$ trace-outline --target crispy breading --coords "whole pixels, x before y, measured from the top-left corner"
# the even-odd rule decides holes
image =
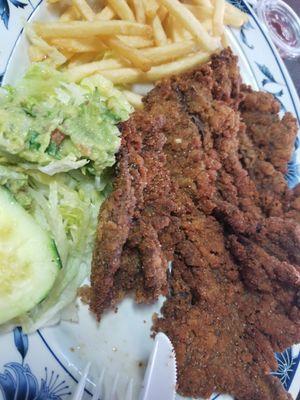
[[[166,332],[175,346],[178,368],[179,394],[192,397],[208,397],[214,392],[230,393],[240,400],[285,400],[291,398],[278,379],[269,373],[277,367],[273,351],[280,351],[300,340],[300,256],[300,188],[288,189],[284,177],[297,129],[295,119],[289,114],[280,119],[278,115],[279,107],[272,96],[253,91],[241,84],[236,58],[228,48],[212,58],[211,62],[187,73],[161,81],[144,99],[144,110],[136,113],[120,127],[124,136],[119,162],[122,166],[124,147],[129,158],[131,152],[140,156],[143,161],[144,175],[132,176],[131,184],[137,199],[125,230],[119,233],[124,248],[118,260],[118,269],[112,264],[113,284],[108,292],[103,290],[99,280],[93,287],[95,299],[103,299],[98,303],[92,303],[92,309],[99,317],[106,306],[113,305],[128,291],[135,291],[137,300],[148,302],[169,291],[162,309],[162,316],[155,320],[153,330]],[[96,246],[93,267],[94,276],[102,276],[107,252],[104,245],[102,257]],[[119,188],[120,174],[127,175],[120,167],[115,191]],[[131,150],[129,144],[135,143],[137,137],[141,145]],[[167,261],[172,261],[171,273],[167,273]],[[106,203],[115,202],[114,192]],[[99,226],[98,241],[103,235]]]

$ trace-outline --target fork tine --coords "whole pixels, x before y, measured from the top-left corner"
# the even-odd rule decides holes
[[[128,384],[124,400],[132,400],[133,394],[133,379],[130,379],[130,380]]]
[[[112,390],[111,391],[109,400],[118,400],[117,391],[117,387],[119,379],[119,375],[118,372],[115,378],[112,386]]]
[[[99,381],[98,381],[93,395],[92,400],[98,400],[100,396],[102,388],[105,373],[105,369],[103,369],[100,376]]]
[[[89,362],[86,366],[83,372],[80,380],[78,384],[75,392],[73,396],[73,400],[82,400],[83,393],[85,388],[88,374],[90,369],[91,363]]]

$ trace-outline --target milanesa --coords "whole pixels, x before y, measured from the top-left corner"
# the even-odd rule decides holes
[[[269,374],[277,368],[273,351],[280,351],[300,340],[300,277],[299,266],[300,232],[299,227],[300,189],[289,190],[284,179],[297,130],[295,119],[288,112],[281,121],[278,116],[279,106],[271,95],[253,91],[241,83],[236,57],[228,49],[211,58],[210,62],[190,72],[161,82],[144,98],[145,110],[134,113],[128,121],[122,124],[122,143],[119,155],[114,190],[101,209],[92,268],[91,309],[99,319],[104,310],[115,306],[126,293],[134,290],[137,302],[154,302],[160,294],[167,295],[161,318],[155,318],[153,330],[166,332],[175,346],[178,368],[178,390],[182,395],[194,397],[207,397],[213,392],[227,392],[242,400],[278,400],[290,398],[277,378]],[[172,272],[168,274],[168,261],[172,261]]]

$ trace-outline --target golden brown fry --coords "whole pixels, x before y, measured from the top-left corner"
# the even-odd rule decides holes
[[[75,54],[76,53],[71,51],[65,50],[60,50],[61,53],[65,56],[67,60],[70,60]]]
[[[62,13],[59,19],[60,21],[65,22],[75,20],[80,18],[80,14],[79,11],[72,6],[69,6],[63,14]]]
[[[185,40],[190,40],[195,38],[185,29],[180,25],[174,16],[170,15],[167,16],[165,23],[166,31],[168,36],[171,40],[171,42],[179,42]]]
[[[110,6],[115,12],[122,20],[133,21],[135,21],[135,19],[134,15],[132,11],[125,0],[107,0],[107,1]]]
[[[95,19],[98,20],[111,20],[116,17],[116,13],[114,11],[111,7],[107,5],[107,6],[102,9],[97,15],[96,13]]]
[[[88,76],[92,75],[96,73],[101,73],[102,69],[103,70],[111,69],[109,70],[118,69],[124,67],[124,63],[118,60],[114,59],[107,59],[105,60],[97,61],[70,67],[68,70],[68,77],[72,82],[77,82]]]
[[[173,42],[181,42],[183,40],[182,31],[181,27],[177,24],[175,19],[173,16],[172,26],[171,37]]]
[[[116,37],[129,46],[136,48],[143,48],[150,47],[154,46],[154,43],[152,39],[148,39],[144,37],[140,36],[133,36],[121,35],[117,35]]]
[[[74,6],[80,13],[83,18],[88,21],[93,21],[95,17],[95,13],[86,1],[87,0],[72,0],[72,3]]]
[[[168,12],[167,8],[163,6],[159,6],[158,11],[157,9],[157,14],[161,21],[162,22],[164,21],[168,14]]]
[[[181,41],[183,42],[178,42],[170,44],[165,45],[160,47],[155,47],[147,49],[141,50],[142,54],[152,60],[151,61],[152,65],[157,65],[169,62],[174,60],[180,57],[185,56],[196,50],[197,47],[195,41]]]
[[[172,42],[173,40],[173,33],[174,17],[172,15],[168,14],[164,21],[163,26],[166,34],[169,39],[171,39]]]
[[[240,10],[238,8],[227,2],[225,4],[225,13],[224,20],[225,24],[231,25],[236,27],[240,27],[241,26],[249,20],[248,15]]]
[[[136,21],[140,23],[145,23],[146,21],[146,17],[145,13],[144,4],[142,0],[131,0],[132,2],[132,4],[135,14]]]
[[[153,18],[154,18],[156,14],[158,9],[158,5],[156,1],[157,0],[144,0],[145,13],[147,18],[149,22],[151,22]],[[143,0],[139,0],[141,1]]]
[[[90,39],[88,38],[82,39],[76,38],[55,38],[50,41],[52,45],[53,45],[59,49],[68,51],[76,53],[97,52],[103,51],[108,48],[104,44],[100,38],[94,37]]]
[[[183,40],[192,40],[193,38],[193,37],[190,32],[185,29],[181,26],[178,26],[177,29],[178,29]]]
[[[110,21],[93,21],[89,22],[85,21],[55,22],[49,22],[45,23],[37,22],[33,24],[35,29],[42,37],[49,38],[62,37],[77,38],[81,38],[95,36],[102,36],[123,34],[126,35],[139,35],[148,37],[152,35],[152,28],[146,25],[127,21],[112,20]]]
[[[124,84],[144,82],[154,82],[158,80],[171,75],[180,73],[188,70],[192,68],[201,63],[207,62],[211,54],[207,53],[199,52],[196,54],[182,58],[176,61],[170,63],[152,67],[150,71],[146,72],[142,72],[136,68],[124,68],[108,70],[101,71],[101,75],[109,79],[115,84]]]
[[[39,47],[32,45],[30,45],[29,48],[29,57],[31,62],[39,62],[44,60],[48,57],[47,56]]]
[[[208,53],[199,52],[180,59],[167,64],[163,64],[158,66],[152,67],[151,70],[146,73],[146,80],[153,82],[168,76],[175,74],[181,73],[190,69],[194,67],[199,64],[209,61],[210,54]]]
[[[230,45],[229,42],[228,35],[227,37],[226,31],[224,31],[221,38],[222,47],[225,48],[226,48]]]
[[[169,14],[166,20],[166,25],[165,23],[166,29],[166,31],[168,36],[171,40],[171,42],[179,42],[183,40],[183,38],[181,35],[181,30],[179,25],[177,23],[176,25],[176,20],[174,16]]]
[[[120,55],[131,62],[133,66],[139,68],[143,71],[147,71],[150,69],[151,65],[151,60],[142,54],[141,51],[127,45],[123,42],[120,40],[116,38],[108,38],[105,42],[110,48],[114,50]]]
[[[213,28],[212,19],[207,19],[203,21],[202,20],[202,24],[205,30],[210,34],[214,33],[213,32]]]
[[[193,0],[192,2],[197,5],[199,5],[207,8],[212,7],[212,5],[211,0]]]
[[[247,14],[244,13],[237,9],[233,6],[226,2],[225,5],[224,20],[224,24],[233,26],[234,27],[239,27],[243,25],[248,19]],[[202,21],[213,17],[214,10],[212,6],[208,7],[197,6],[186,4],[185,6],[194,14],[196,18]]]
[[[214,8],[212,6],[206,7],[194,5],[186,4],[185,3],[185,7],[189,9],[193,14],[195,17],[201,21],[208,19],[213,17]]]
[[[180,24],[192,34],[197,40],[205,50],[214,51],[219,47],[220,43],[219,39],[211,37],[206,31],[190,10],[177,0],[158,0],[159,4],[163,5],[169,10],[170,14],[176,18],[176,23]]]
[[[214,0],[214,4],[213,23],[213,32],[214,36],[221,36],[223,32],[224,28],[224,20],[225,4],[225,0]]]
[[[127,90],[122,90],[122,92],[126,98],[129,103],[136,109],[143,109],[142,96],[131,91]]]
[[[153,31],[154,41],[157,46],[161,46],[167,44],[167,37],[161,22],[157,14],[152,21],[152,27]]]
[[[115,84],[126,84],[142,82],[144,78],[144,74],[146,74],[139,70],[141,69],[133,68],[122,68],[118,69],[113,69],[101,70],[101,75],[112,81]]]
[[[60,52],[56,49],[56,47],[49,45],[46,41],[41,38],[33,28],[32,26],[28,25],[26,28],[26,33],[31,44],[32,44],[38,48],[48,56],[51,60],[55,66],[59,66],[63,64],[67,61],[65,56]]]
[[[72,68],[77,66],[92,62],[94,62],[96,57],[99,53],[91,52],[88,52],[84,53],[77,53],[70,59],[68,64],[68,68]]]

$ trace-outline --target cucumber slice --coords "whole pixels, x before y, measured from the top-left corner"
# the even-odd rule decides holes
[[[54,282],[61,264],[59,256],[54,242],[50,237],[21,206],[17,203],[8,190],[0,186],[0,324],[4,323],[28,311],[46,297]]]

